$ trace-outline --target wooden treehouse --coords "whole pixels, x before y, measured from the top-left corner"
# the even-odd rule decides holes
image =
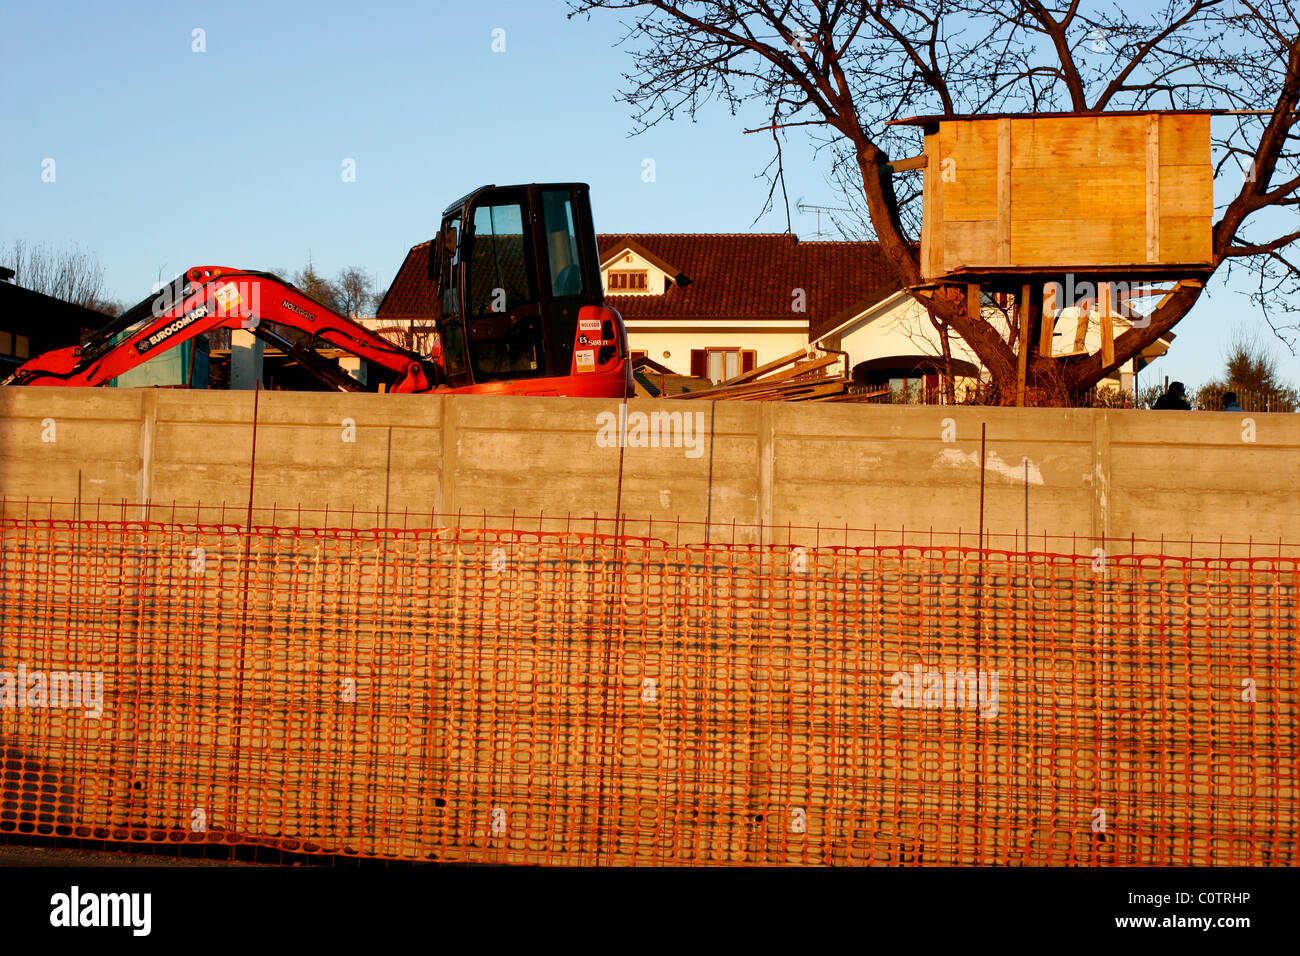
[[[1103,364],[1114,365],[1114,314],[1129,315],[1128,305],[1141,294],[1170,295],[1177,283],[1201,283],[1212,271],[1213,171],[1210,150],[1210,119],[1218,110],[916,117],[895,122],[924,128],[924,154],[892,164],[895,170],[924,167],[921,273],[926,287],[964,286],[971,315],[979,315],[983,293],[1016,297],[1019,322],[1008,333],[1019,354],[1020,400],[1023,404],[1026,360],[1037,327],[1038,354],[1063,358],[1080,354],[1081,336],[1065,336],[1075,346],[1053,349],[1056,319],[1066,307],[1098,317]],[[1067,302],[1056,301],[1056,284],[1090,293]]]

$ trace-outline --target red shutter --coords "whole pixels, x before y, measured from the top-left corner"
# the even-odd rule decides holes
[[[741,357],[741,370],[742,374],[754,370],[756,359],[756,352],[753,350],[743,350]]]
[[[707,352],[703,349],[691,349],[691,356],[690,373],[692,377],[701,378],[707,378]]]

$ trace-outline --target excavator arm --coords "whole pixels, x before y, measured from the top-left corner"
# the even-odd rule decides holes
[[[322,305],[292,285],[268,273],[217,267],[192,267],[170,285],[133,307],[81,346],[49,351],[27,362],[1,384],[80,386],[99,386],[191,338],[216,328],[247,329],[289,350],[316,377],[343,391],[361,387],[349,375],[323,361],[316,353],[260,325],[265,322],[297,329],[319,340],[394,372],[397,380],[391,392],[426,392],[440,384],[442,376],[437,356],[429,359],[399,347]]]

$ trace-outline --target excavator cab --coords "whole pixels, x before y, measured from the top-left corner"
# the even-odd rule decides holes
[[[431,248],[430,269],[440,305],[438,320],[440,360],[445,373],[445,385],[454,390],[487,393],[620,396],[630,394],[631,382],[625,329],[617,311],[604,307],[598,254],[586,184],[564,183],[481,187],[449,206]]]

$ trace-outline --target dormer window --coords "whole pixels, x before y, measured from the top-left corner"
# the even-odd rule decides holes
[[[612,245],[600,263],[603,282],[606,294],[621,296],[656,296],[665,294],[668,288],[682,280],[681,270],[643,247],[634,239],[624,239],[616,245]]]
[[[643,292],[648,288],[648,278],[646,271],[609,271],[609,291]]]

